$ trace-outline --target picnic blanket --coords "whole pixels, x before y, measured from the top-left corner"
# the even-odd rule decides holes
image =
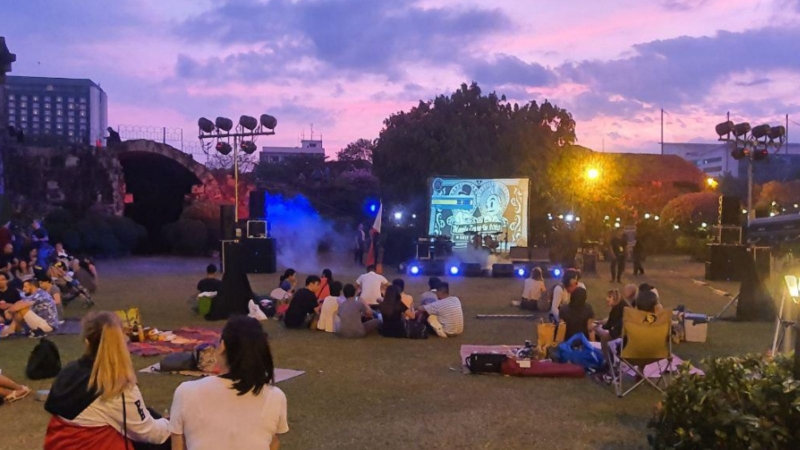
[[[81,333],[81,319],[77,318],[69,318],[64,320],[64,323],[60,324],[59,327],[52,332],[47,334],[51,336],[60,335],[77,335]],[[15,334],[10,336],[6,339],[14,339],[19,338],[28,337],[28,334]]]
[[[171,332],[177,336],[175,340],[167,341],[128,342],[128,348],[131,354],[139,356],[155,356],[181,352],[193,351],[197,345],[207,343],[216,345],[220,340],[221,331],[217,330],[193,327],[183,327]]]
[[[157,363],[139,370],[140,373],[171,374],[175,374],[193,377],[203,377],[212,375],[214,374],[198,371],[187,371],[165,372],[160,371],[160,363]],[[275,384],[304,374],[306,372],[297,370],[276,368],[275,371]]]

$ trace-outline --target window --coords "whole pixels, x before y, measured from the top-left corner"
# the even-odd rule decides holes
[[[73,117],[75,116],[75,112],[73,111],[69,111],[68,114],[68,116]]]
[[[45,103],[44,107],[46,110],[50,110],[52,105],[50,104],[52,103]]]
[[[37,96],[33,96],[32,99],[33,102],[37,102],[39,101],[39,97]]]
[[[73,97],[69,97],[68,100],[69,103],[73,103],[75,102],[75,98]]]
[[[15,102],[13,101],[9,101],[8,103],[8,107],[11,108],[16,106]]]
[[[61,117],[57,117],[56,120],[56,122],[60,124],[63,123],[63,118]]]
[[[51,118],[48,114],[48,116],[45,116],[45,123],[49,123],[51,122]]]
[[[33,110],[32,111],[34,116],[38,116],[39,114],[39,108],[33,108]]]
[[[85,124],[87,123],[87,119],[84,117],[83,116],[80,120],[80,123]]]
[[[87,129],[86,125],[82,124],[79,128],[81,132],[83,132],[87,131]]]
[[[68,123],[72,124],[76,122],[75,121],[74,117],[69,117],[68,119]]]
[[[63,109],[63,105],[61,104],[57,104],[56,107],[56,109],[60,109],[59,110]]]
[[[26,116],[28,112],[26,109],[21,109],[20,111],[20,115],[22,115]]]
[[[80,117],[85,118],[87,116],[86,111],[80,111]]]
[[[722,157],[714,157],[716,158],[711,158],[703,160],[702,163],[704,164],[708,164],[712,163],[721,162],[722,161]]]
[[[716,166],[707,168],[703,169],[704,173],[711,173],[720,172],[722,171],[722,167],[720,166]]]
[[[27,99],[27,96],[24,95],[20,97],[20,100],[23,101],[27,101],[28,97]]]
[[[86,105],[84,104],[80,104],[82,105],[79,105],[81,111],[85,111],[86,109]]]
[[[49,124],[45,124],[44,128],[44,132],[47,134],[49,134],[51,131],[52,130],[50,125]]]
[[[70,110],[74,110],[75,108],[75,104],[73,103],[69,103],[68,108]]]
[[[27,116],[24,115],[20,117],[21,122],[23,122],[23,125],[26,121],[27,123]]]
[[[63,116],[63,110],[60,109],[56,111],[56,115],[59,116]]]
[[[52,100],[50,96],[45,96],[44,99],[45,102],[51,102]]]
[[[37,123],[39,122],[39,118],[38,116],[34,116],[32,120],[33,120],[33,122]]]
[[[15,95],[11,94],[8,95],[8,100],[11,101],[15,100]]]
[[[63,125],[61,124],[57,124],[56,127],[56,129],[60,131],[63,130]]]
[[[68,124],[68,128],[70,131],[74,131],[75,128],[74,125],[70,124],[69,126]]]
[[[79,99],[80,103],[84,103],[84,105],[87,101],[88,100],[84,97],[82,97]]]
[[[20,102],[20,107],[22,108],[26,108],[27,106],[27,101],[24,101],[24,100]]]
[[[16,112],[17,111],[13,108],[9,108],[8,111],[9,115],[14,115]]]
[[[63,97],[59,96],[57,96],[56,99],[57,102],[63,102]]]

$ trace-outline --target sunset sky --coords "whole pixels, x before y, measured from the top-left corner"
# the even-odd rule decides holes
[[[331,155],[355,138],[376,138],[386,117],[472,80],[517,102],[546,99],[568,109],[577,121],[578,143],[599,150],[647,152],[658,151],[660,108],[666,109],[665,141],[714,141],[713,127],[730,111],[733,119],[782,124],[789,113],[791,142],[800,138],[800,71],[800,0],[293,0],[114,0],[27,0],[6,4],[0,16],[0,33],[17,56],[12,75],[88,78],[100,83],[109,96],[109,125],[144,125],[182,127],[187,140],[196,133],[196,118],[268,113],[278,117],[277,136],[259,139],[259,145],[296,145],[302,132],[308,137],[311,122]]]

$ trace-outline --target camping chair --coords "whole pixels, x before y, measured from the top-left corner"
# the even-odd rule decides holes
[[[660,384],[666,387],[667,381],[665,377],[668,373],[672,363],[671,326],[672,310],[665,310],[655,313],[637,310],[633,308],[624,308],[623,316],[622,348],[616,355],[614,351],[609,352],[614,356],[613,361],[610,365],[612,378],[618,398],[623,397],[644,383],[648,383],[662,393],[665,393]],[[639,379],[626,391],[623,387],[623,379],[628,367],[634,371]],[[658,378],[654,381],[647,377],[642,369],[647,365],[656,363],[659,370]]]

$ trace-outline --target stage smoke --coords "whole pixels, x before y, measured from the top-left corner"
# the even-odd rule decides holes
[[[345,257],[352,254],[352,241],[336,231],[333,222],[322,218],[310,203],[308,199],[300,195],[285,199],[282,195],[267,195],[267,201],[268,221],[270,225],[271,236],[277,240],[277,260],[280,267],[287,268],[293,268],[302,273],[318,273],[324,268],[319,259],[319,251],[328,251],[334,255]],[[326,257],[326,264],[330,265],[330,259]]]

